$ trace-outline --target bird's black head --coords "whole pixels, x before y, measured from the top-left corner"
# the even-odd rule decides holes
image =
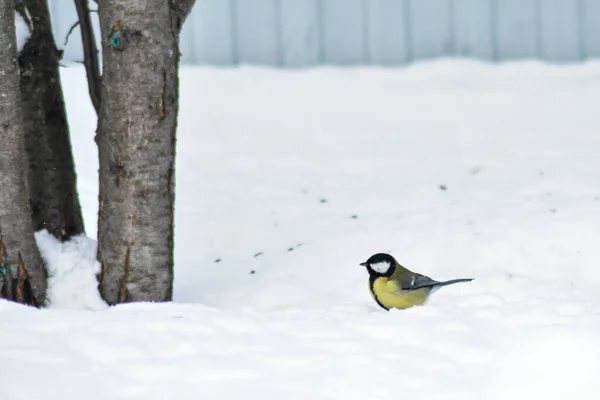
[[[383,253],[377,253],[370,257],[366,262],[360,263],[360,265],[366,267],[368,272],[372,276],[391,276],[396,268],[396,261],[391,255]]]

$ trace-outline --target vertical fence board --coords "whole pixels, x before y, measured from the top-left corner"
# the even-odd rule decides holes
[[[596,0],[581,0],[581,19],[582,17],[581,33],[583,41],[583,48],[584,56],[588,58],[596,58],[600,57],[600,1]]]
[[[409,39],[407,22],[408,16],[406,12],[407,8],[407,0],[367,0],[367,23],[369,58],[372,64],[385,65],[398,65],[403,64],[409,60],[410,54],[410,50],[408,44]]]
[[[281,56],[283,65],[293,67],[317,64],[319,60],[321,37],[319,15],[319,0],[281,0]]]
[[[239,56],[239,62],[244,63],[264,65],[279,65],[281,61],[280,46],[280,4],[279,0],[235,0],[234,3],[236,7],[236,33],[237,49]]]
[[[538,53],[537,23],[538,19],[536,0],[496,0],[497,51],[499,58],[503,59],[526,58],[536,57]]]
[[[197,54],[196,50],[194,26],[192,18],[192,15],[190,15],[184,24],[180,36],[179,40],[180,64],[193,64],[197,62],[196,58]]]
[[[325,63],[336,64],[358,64],[367,63],[368,54],[366,39],[366,29],[364,8],[367,0],[321,0],[321,17],[323,29],[323,41],[322,58]]]
[[[556,61],[574,61],[582,58],[582,44],[580,40],[580,0],[539,0],[540,10],[539,22],[540,22],[539,32],[540,36],[540,57],[547,60]]]
[[[493,6],[493,0],[454,0],[454,33],[456,54],[465,57],[473,57],[481,59],[490,60],[495,58],[494,22],[493,18],[493,14],[495,10]]]
[[[444,0],[410,0],[409,11],[410,9],[410,31],[412,55],[416,59],[450,55],[454,53],[453,22],[453,5],[452,1]]]
[[[192,35],[187,39],[191,43],[190,56],[185,60],[197,64],[226,65],[237,64],[237,57],[235,49],[234,36],[235,31],[234,20],[234,0],[203,0],[197,1],[191,13],[186,20],[184,27],[183,35]]]
[[[551,61],[575,61],[589,57],[600,57],[600,0],[203,0],[197,2],[182,31],[180,42],[183,63],[218,65],[233,65],[244,63],[274,66],[305,66],[319,64],[355,65],[359,64],[400,65],[412,60],[454,55],[497,60],[532,58],[540,58]],[[80,30],[76,26],[65,46],[65,38],[70,28],[78,19],[73,2],[68,0],[48,0],[57,46],[64,50],[64,63],[83,60]],[[92,13],[92,20],[100,49],[100,34],[97,13]],[[97,8],[92,1],[90,7]]]

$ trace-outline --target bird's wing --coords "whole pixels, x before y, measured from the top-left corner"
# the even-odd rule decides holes
[[[421,274],[413,273],[409,279],[404,280],[401,285],[401,290],[413,290],[425,287],[431,287],[439,283],[439,282]]]

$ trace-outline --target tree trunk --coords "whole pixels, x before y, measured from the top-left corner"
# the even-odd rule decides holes
[[[27,158],[25,153],[24,140],[25,132],[21,107],[21,99],[14,20],[14,0],[1,0],[0,5],[0,170],[0,287],[2,297],[40,306],[45,303],[47,275],[35,239],[31,218],[27,180]],[[33,296],[24,295],[23,290],[30,292]]]
[[[46,0],[22,0],[22,4],[27,10],[33,30],[19,57],[21,76],[21,86],[26,146],[29,162],[29,193],[31,200],[31,209],[34,231],[46,229],[57,238],[64,241],[72,236],[85,232],[76,185],[76,176],[63,95],[59,72],[60,53],[55,44]]]
[[[108,304],[138,301],[169,301],[172,297],[173,273],[173,241],[174,165],[178,102],[178,39],[180,27],[185,17],[179,6],[172,9],[174,1],[156,0],[100,0],[99,5],[103,58],[100,114],[96,139],[98,144],[100,161],[100,186],[98,226],[98,259],[102,266],[99,287],[102,296]],[[183,1],[187,6],[194,1]]]

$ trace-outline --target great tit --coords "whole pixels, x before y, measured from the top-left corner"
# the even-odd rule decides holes
[[[360,263],[360,265],[366,267],[369,274],[369,290],[371,295],[378,305],[387,310],[392,308],[403,309],[424,304],[431,293],[440,287],[461,282],[468,282],[473,280],[472,278],[464,279],[456,279],[442,282],[436,281],[424,275],[412,272],[401,265],[389,254],[379,253],[370,257],[366,262]]]

